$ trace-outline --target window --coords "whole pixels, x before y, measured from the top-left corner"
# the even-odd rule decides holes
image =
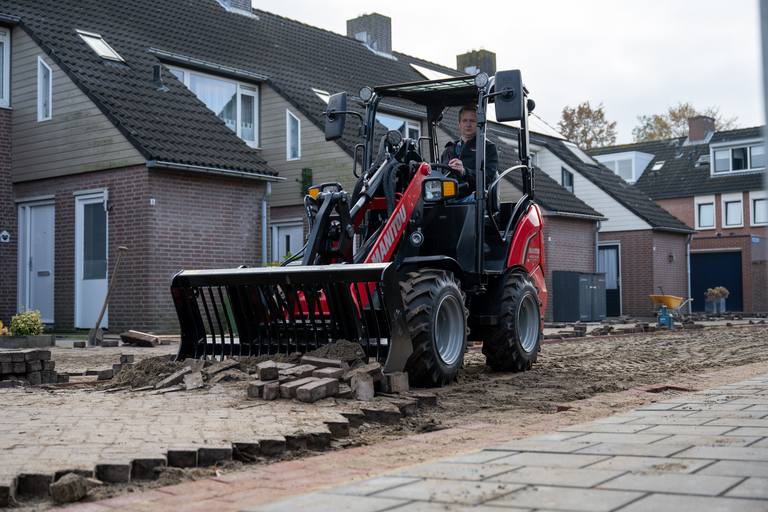
[[[735,193],[733,194],[724,194],[721,196],[723,221],[723,229],[741,227],[743,226],[742,205],[742,193]]]
[[[574,192],[573,174],[564,168],[561,168],[562,184],[565,189],[572,193]]]
[[[51,69],[39,55],[38,58],[38,80],[37,84],[38,122],[49,120],[52,118],[52,73]]]
[[[9,86],[10,82],[10,35],[8,31],[0,28],[0,107],[10,107],[10,90]]]
[[[221,119],[242,139],[252,147],[257,147],[258,141],[258,118],[257,114],[258,92],[256,87],[204,74],[177,69],[169,70],[186,86],[195,93],[200,100]]]
[[[377,113],[376,119],[389,130],[397,130],[402,134],[404,138],[409,138],[417,140],[420,136],[420,124],[419,122],[396,117],[394,116]]]
[[[714,161],[713,172],[715,174],[734,172],[741,172],[761,169],[765,169],[765,149],[764,142],[755,140],[737,147],[721,148],[713,148],[711,161]]]
[[[694,198],[695,208],[695,225],[697,230],[714,229],[716,228],[715,221],[715,198],[714,194],[709,196],[700,196]]]
[[[288,110],[286,110],[287,123],[286,126],[286,151],[287,149],[286,158],[288,160],[297,160],[301,158],[300,127],[300,120]]]
[[[656,158],[655,155],[636,151],[626,151],[624,152],[600,155],[596,155],[594,158],[628,183],[633,183],[637,181],[651,162]],[[654,170],[659,170],[664,162],[658,162],[658,169],[654,168]]]
[[[750,206],[751,210],[750,217],[750,225],[755,226],[768,225],[768,192],[764,191],[754,191],[750,193]]]
[[[77,31],[78,35],[101,57],[108,60],[123,62],[124,60],[99,34],[78,30]]]

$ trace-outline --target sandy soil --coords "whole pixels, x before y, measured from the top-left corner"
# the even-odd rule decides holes
[[[701,330],[681,331],[607,338],[585,338],[545,344],[532,371],[518,374],[494,373],[486,366],[480,350],[472,348],[466,356],[459,384],[433,390],[418,390],[419,394],[429,393],[438,396],[438,407],[420,409],[415,415],[403,418],[401,425],[388,427],[371,424],[352,429],[349,439],[334,440],[331,450],[342,450],[348,447],[384,442],[419,433],[473,423],[507,424],[522,437],[543,433],[530,428],[554,417],[561,418],[569,424],[577,424],[633,409],[680,394],[740,381],[768,373],[768,329],[761,325],[736,325],[729,327],[717,325]],[[93,488],[85,501],[91,501],[212,476],[214,472],[227,473],[252,468],[254,464],[269,464],[277,461],[262,458],[251,464],[233,462],[220,465],[215,469],[184,471],[172,469],[155,481]],[[134,353],[137,362],[143,358],[175,353],[178,345],[149,349],[122,347],[115,349],[56,349],[57,370],[65,371],[74,367],[92,369],[111,367],[121,353]],[[19,504],[18,510],[43,511],[52,507],[51,501],[34,499]],[[633,389],[644,386],[660,386],[657,393],[638,392]],[[318,452],[290,452],[286,458],[299,458],[313,455]],[[408,460],[409,465],[427,462],[414,453]],[[558,406],[565,406],[566,412],[558,412]],[[343,400],[336,400],[340,408]]]

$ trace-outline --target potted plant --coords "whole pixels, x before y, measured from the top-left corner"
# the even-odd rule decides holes
[[[725,312],[725,299],[729,296],[729,292],[725,287],[719,286],[714,288],[709,288],[705,293],[705,310],[707,314],[716,314]]]
[[[40,315],[39,311],[25,310],[22,304],[21,312],[11,318],[10,329],[0,324],[0,348],[25,348],[49,346],[54,346],[53,336],[43,334],[44,326],[40,319]]]

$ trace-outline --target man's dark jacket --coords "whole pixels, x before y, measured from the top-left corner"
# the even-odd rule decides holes
[[[476,175],[475,171],[476,163],[476,138],[473,138],[463,144],[461,148],[461,155],[456,155],[456,148],[458,141],[450,142],[446,145],[441,157],[441,163],[447,164],[452,158],[460,158],[464,166],[466,173],[462,178],[464,182],[468,183],[469,187],[461,187],[458,197],[460,199],[468,196],[475,191],[476,185]],[[485,188],[497,178],[498,154],[496,146],[491,142],[486,140],[485,171]],[[459,177],[452,175],[452,177]],[[462,179],[459,180],[461,184]]]

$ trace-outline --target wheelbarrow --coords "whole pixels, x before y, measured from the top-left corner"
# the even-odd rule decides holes
[[[692,298],[684,299],[680,297],[663,294],[663,289],[660,288],[663,295],[652,295],[650,296],[657,307],[657,311],[659,312],[659,326],[665,325],[671,329],[674,329],[674,319],[681,320],[682,318],[682,314],[681,309],[689,302],[694,300]]]

